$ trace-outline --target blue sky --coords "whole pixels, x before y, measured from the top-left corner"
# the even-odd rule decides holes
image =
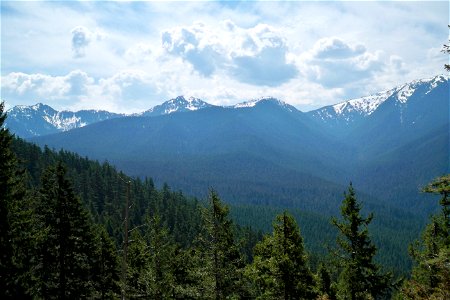
[[[1,1],[1,98],[9,107],[20,104],[27,105],[42,102],[59,109],[80,109],[93,108],[128,113],[142,111],[179,95],[198,97],[213,104],[226,105],[264,96],[276,97],[304,111],[381,91],[412,80],[443,74],[448,57],[439,51],[448,40],[449,1],[379,2],[357,1],[345,2],[307,1],[251,2],[81,2]]]

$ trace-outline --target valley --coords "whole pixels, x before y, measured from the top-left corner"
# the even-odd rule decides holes
[[[428,217],[437,207],[419,189],[433,178],[449,171],[448,110],[448,79],[441,75],[430,79],[416,81],[373,96],[356,99],[305,113],[277,99],[263,98],[228,107],[212,106],[198,99],[178,97],[140,114],[125,116],[115,115],[109,120],[100,120],[58,133],[28,138],[31,142],[58,150],[65,149],[96,160],[109,162],[130,176],[141,178],[152,178],[158,187],[167,182],[173,189],[201,199],[206,198],[209,189],[214,188],[225,201],[232,205],[235,220],[241,225],[253,225],[256,230],[269,230],[273,216],[284,209],[292,210],[305,231],[307,245],[317,253],[325,253],[329,218],[338,213],[343,194],[349,182],[353,183],[364,205],[364,212],[375,212],[374,237],[382,246],[379,251],[383,257],[398,257],[389,259],[398,271],[410,267],[405,246],[417,237]],[[315,223],[319,224],[322,238],[317,238],[317,231],[308,229]],[[246,218],[252,211],[260,212],[253,219]],[[17,117],[13,113],[11,125]],[[403,236],[400,241],[393,236]],[[14,124],[9,127],[14,133]]]

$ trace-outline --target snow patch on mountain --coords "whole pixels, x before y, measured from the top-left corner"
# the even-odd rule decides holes
[[[324,107],[311,112],[311,115],[324,121],[334,119],[340,119],[344,120],[348,123],[359,117],[365,117],[370,115],[377,110],[380,105],[389,99],[392,99],[401,104],[405,104],[419,88],[426,88],[426,95],[439,85],[449,80],[444,75],[440,75],[428,79],[424,79],[413,81],[409,83],[401,85],[392,89],[369,96],[353,99],[333,105]]]
[[[67,111],[57,111],[51,107],[42,103],[38,103],[31,106],[19,105],[12,108],[7,111],[8,117],[6,121],[6,126],[23,137],[36,136],[70,130],[75,128],[79,128],[97,122],[117,117],[123,116],[125,115],[112,113],[106,111],[94,110],[83,110],[75,112]]]
[[[49,116],[50,115],[43,116],[44,120],[56,127],[58,129],[62,131],[66,131],[72,129],[85,126],[89,123],[82,121],[81,117],[77,117],[74,113],[71,117],[68,117],[64,118],[61,114],[61,112],[59,112],[55,115]]]
[[[187,99],[183,96],[179,96],[169,100],[148,110],[136,115],[141,116],[151,116],[171,114],[176,112],[193,111],[209,107],[213,106],[212,105],[197,98],[191,97]]]
[[[292,112],[292,111],[296,110],[294,107],[278,99],[271,97],[263,97],[255,99],[254,99],[236,104],[232,106],[227,107],[236,109],[245,108],[255,107],[257,105],[261,103],[267,103],[267,102],[276,104]]]
[[[390,90],[388,91],[381,92],[374,95],[364,97],[350,100],[345,102],[340,103],[332,106],[334,111],[338,115],[348,112],[356,112],[360,113],[364,115],[369,115],[375,111],[381,103],[382,103],[392,95],[394,91]]]

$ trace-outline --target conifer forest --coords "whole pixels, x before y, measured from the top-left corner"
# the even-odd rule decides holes
[[[186,196],[180,191],[172,191],[167,184],[158,189],[150,178],[142,179],[129,177],[106,162],[100,163],[63,150],[57,152],[47,147],[43,149],[15,137],[3,125],[7,117],[2,102],[0,113],[0,170],[0,239],[1,299],[275,299],[450,299],[450,175],[437,178],[422,188],[423,192],[433,194],[435,201],[439,201],[440,211],[431,217],[420,238],[410,246],[409,251],[413,263],[412,268],[393,273],[377,254],[377,245],[372,241],[369,225],[377,215],[362,213],[362,204],[351,182],[342,199],[340,215],[328,220],[337,237],[324,253],[312,253],[306,249],[301,229],[291,213],[285,209],[274,218],[272,228],[266,232],[238,225],[232,216],[230,209],[212,188],[207,199],[199,200]]]

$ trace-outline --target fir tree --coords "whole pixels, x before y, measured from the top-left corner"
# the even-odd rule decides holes
[[[389,292],[391,274],[381,274],[380,268],[373,260],[376,253],[376,248],[369,237],[368,227],[373,217],[372,213],[365,219],[361,214],[361,204],[357,201],[354,189],[350,183],[348,191],[345,195],[341,208],[342,220],[332,219],[332,223],[338,228],[340,236],[338,238],[337,243],[340,249],[335,253],[340,264],[341,270],[339,277],[337,295],[339,299],[352,299],[350,300],[377,298]]]
[[[161,224],[161,219],[159,216],[155,216],[148,220],[147,221],[148,227],[146,237],[149,247],[149,259],[150,267],[147,273],[147,280],[149,287],[150,297],[153,299],[167,299],[172,297],[175,292],[175,279],[173,273],[174,268],[173,263],[175,259],[175,249],[176,245],[173,242],[166,227]]]
[[[102,225],[97,225],[97,232],[96,241],[97,247],[95,256],[96,260],[93,267],[93,279],[95,292],[95,297],[101,299],[108,299],[117,298],[120,294],[120,274],[119,261],[114,243]]]
[[[313,299],[316,297],[314,280],[307,263],[307,257],[304,248],[303,241],[298,227],[293,217],[285,212],[277,216],[274,226],[273,234],[264,237],[262,241],[256,245],[254,252],[254,260],[251,266],[248,267],[246,274],[254,284],[255,288],[253,292],[258,299]]]
[[[42,180],[42,185],[39,191],[39,205],[36,212],[38,216],[41,230],[45,235],[39,246],[39,256],[38,273],[40,286],[38,293],[40,297],[50,299],[83,298],[92,296],[93,287],[91,267],[94,263],[95,253],[96,248],[92,226],[87,213],[82,206],[80,199],[75,196],[70,181],[65,178],[66,170],[59,162],[55,167],[48,168],[44,173]]]
[[[6,113],[4,113],[4,103],[0,101],[0,298],[25,298],[31,292],[33,279],[32,268],[33,264],[34,244],[38,235],[34,230],[34,225],[30,201],[31,199],[26,197],[24,172],[18,166],[17,158],[11,150],[12,136],[9,131],[4,125],[6,118]]]
[[[200,248],[198,252],[201,256],[200,263],[202,264],[198,271],[204,274],[203,282],[204,286],[200,293],[202,298],[219,299],[225,299],[242,294],[243,292],[240,288],[243,266],[243,258],[235,241],[233,230],[233,224],[229,216],[229,208],[223,204],[215,191],[210,191],[209,198],[209,206],[203,210],[204,232],[199,236]]]
[[[148,280],[149,278],[148,273],[150,269],[150,254],[148,245],[139,230],[132,230],[128,248],[127,263],[127,275],[125,287],[123,287],[125,291],[125,295],[130,298],[150,298],[150,289]]]
[[[318,283],[318,288],[320,292],[321,295],[326,299],[336,299],[335,287],[333,283],[330,270],[327,267],[324,263],[320,263],[317,273]]]
[[[401,292],[403,298],[412,299],[420,299],[424,298],[431,299],[446,299],[450,298],[450,198],[450,175],[446,175],[436,179],[425,187],[423,191],[427,193],[438,194],[441,196],[440,202],[441,208],[441,212],[431,218],[431,222],[426,228],[423,234],[421,241],[418,241],[410,247],[410,253],[416,264],[412,271],[412,278],[403,285]]]

